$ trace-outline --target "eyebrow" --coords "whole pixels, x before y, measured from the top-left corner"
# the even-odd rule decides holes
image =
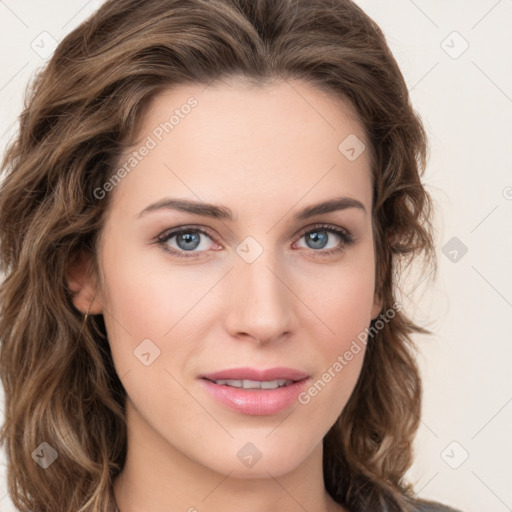
[[[234,221],[235,217],[229,208],[221,205],[216,205],[187,199],[165,198],[146,207],[139,213],[138,217],[141,217],[151,212],[164,209],[175,210],[208,217],[221,220]],[[349,197],[338,197],[308,206],[298,212],[294,216],[294,220],[298,221],[319,215],[322,215],[337,211],[353,208],[359,209],[366,213],[365,207],[359,200]]]

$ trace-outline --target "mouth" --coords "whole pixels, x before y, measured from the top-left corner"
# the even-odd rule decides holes
[[[259,416],[276,414],[290,408],[297,400],[298,395],[304,388],[310,377],[307,373],[295,369],[285,368],[274,368],[263,370],[248,368],[236,368],[199,376],[199,378],[210,397],[221,404],[240,413]]]

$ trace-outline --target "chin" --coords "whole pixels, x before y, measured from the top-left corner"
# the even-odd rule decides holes
[[[308,459],[314,449],[315,444],[311,443],[311,449],[307,452],[304,440],[292,442],[288,445],[284,445],[280,442],[272,442],[268,439],[264,441],[244,442],[235,441],[233,446],[221,451],[215,459],[206,464],[213,470],[222,474],[228,474],[232,477],[243,479],[269,479],[269,474],[275,477],[279,477],[294,471]]]

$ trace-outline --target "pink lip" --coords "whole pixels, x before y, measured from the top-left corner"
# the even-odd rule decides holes
[[[272,415],[287,409],[297,402],[298,396],[305,386],[309,378],[308,374],[298,370],[287,368],[274,368],[263,370],[247,368],[234,368],[200,376],[200,379],[208,393],[219,402],[239,412],[249,415]],[[272,390],[249,390],[223,385],[219,385],[212,381],[222,379],[269,381],[277,379],[284,379],[296,381],[292,384]]]

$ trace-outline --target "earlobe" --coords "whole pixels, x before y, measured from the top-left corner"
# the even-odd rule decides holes
[[[71,291],[73,304],[79,311],[93,315],[103,313],[103,308],[96,278],[91,270],[90,259],[87,255],[82,254],[73,261],[69,266],[66,278],[69,290]]]

